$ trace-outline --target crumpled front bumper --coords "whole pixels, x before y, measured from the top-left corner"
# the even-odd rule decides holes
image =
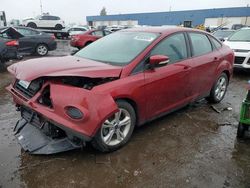
[[[75,149],[81,148],[80,144],[78,145],[73,142],[67,137],[62,138],[58,139],[53,139],[50,137],[46,135],[37,127],[28,122],[23,118],[22,119],[18,121],[16,126],[14,130],[15,131],[15,135],[19,143],[25,151],[29,152],[31,154],[41,154],[45,155],[58,153]]]
[[[112,114],[118,110],[116,103],[110,94],[104,94],[93,91],[57,83],[47,82],[43,87],[36,95],[29,99],[24,97],[21,92],[17,90],[11,85],[7,89],[13,96],[15,103],[31,110],[40,116],[46,121],[51,123],[63,130],[82,140],[83,142],[90,141],[105,120]],[[16,134],[18,140],[24,149],[33,154],[50,154],[65,151],[79,147],[67,139],[58,141],[52,140],[44,135],[42,133],[39,128],[35,127],[26,119],[22,119],[17,123]],[[50,97],[53,104],[53,108],[50,108],[41,104],[38,101],[42,93],[42,90],[48,86],[50,87]],[[76,107],[82,111],[85,116],[81,119],[71,119],[64,110],[69,106]],[[56,146],[56,150],[54,146]]]

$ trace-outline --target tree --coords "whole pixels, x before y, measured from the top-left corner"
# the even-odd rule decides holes
[[[106,16],[107,14],[106,9],[107,8],[103,7],[100,13],[101,16]]]

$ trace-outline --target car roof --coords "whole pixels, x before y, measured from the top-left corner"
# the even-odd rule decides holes
[[[131,28],[118,31],[121,32],[144,32],[155,33],[164,34],[168,34],[176,32],[187,31],[195,31],[206,33],[206,32],[201,30],[189,28],[177,26],[165,26],[163,27],[141,27]]]

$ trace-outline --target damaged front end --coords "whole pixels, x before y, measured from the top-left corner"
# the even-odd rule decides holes
[[[60,77],[46,77],[38,78],[30,82],[21,81],[17,79],[14,84],[9,86],[7,89],[12,94],[18,110],[20,110],[22,119],[18,121],[14,130],[19,143],[20,143],[24,150],[29,152],[32,154],[52,154],[79,148],[80,148],[86,144],[84,143],[90,141],[105,119],[112,114],[117,111],[117,106],[114,100],[110,94],[97,92],[93,89],[95,86],[119,79],[114,77],[110,78],[95,78],[79,77],[64,76]]]

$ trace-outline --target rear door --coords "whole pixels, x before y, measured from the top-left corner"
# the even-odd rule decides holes
[[[193,84],[192,91],[193,95],[197,97],[202,97],[208,94],[209,94],[216,76],[216,70],[219,63],[220,62],[221,62],[223,58],[219,51],[213,48],[212,44],[206,34],[197,32],[189,32],[190,45],[192,50],[192,55],[193,67],[191,80],[192,86]]]
[[[37,42],[37,37],[39,34],[39,32],[35,30],[33,30],[26,28],[17,28],[18,32],[19,32],[25,37],[20,38],[19,41],[19,52],[22,53],[30,53],[34,52],[38,41]]]
[[[147,118],[150,119],[164,112],[172,110],[176,108],[180,107],[190,101],[190,85],[189,86],[191,72],[192,68],[192,61],[189,56],[187,45],[187,41],[184,33],[179,33],[170,36],[163,40],[151,51],[150,56],[155,55],[164,55],[168,56],[170,60],[168,64],[164,66],[160,66],[153,69],[149,69],[145,71],[145,92],[147,104]]]

